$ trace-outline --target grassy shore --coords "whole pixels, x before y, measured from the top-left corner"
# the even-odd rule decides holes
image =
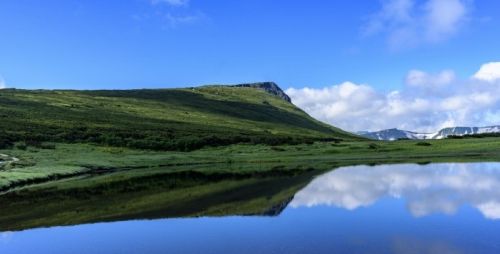
[[[19,230],[37,227],[130,219],[230,215],[277,215],[293,197],[294,193],[309,183],[314,176],[341,166],[362,164],[451,162],[500,161],[500,138],[479,138],[475,139],[455,139],[420,141],[409,140],[390,142],[373,141],[341,142],[319,142],[311,144],[271,146],[263,145],[234,145],[225,147],[207,148],[189,152],[163,152],[99,146],[84,144],[57,144],[51,149],[32,148],[0,150],[3,162],[0,171],[0,186],[3,191],[0,201],[3,205],[0,215],[0,230]]]
[[[207,148],[189,152],[163,152],[111,147],[96,146],[87,144],[56,144],[54,149],[45,149],[29,147],[25,150],[15,149],[3,149],[0,153],[19,160],[2,164],[0,171],[0,189],[4,191],[18,187],[84,175],[97,175],[120,171],[129,171],[135,174],[155,174],[159,172],[166,173],[182,171],[194,171],[209,174],[229,172],[233,174],[262,173],[274,170],[289,171],[317,169],[326,170],[337,166],[361,164],[400,163],[410,162],[417,163],[463,161],[500,161],[500,138],[479,138],[477,139],[455,139],[420,141],[405,140],[392,142],[370,141],[335,142],[318,142],[310,144],[270,146],[266,145],[234,145],[223,147]]]

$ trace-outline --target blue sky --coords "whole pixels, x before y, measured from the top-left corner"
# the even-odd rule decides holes
[[[453,83],[463,83],[476,73],[483,64],[500,61],[500,31],[498,27],[500,16],[500,2],[495,0],[378,0],[358,2],[345,0],[327,1],[319,0],[301,1],[279,0],[213,0],[209,1],[195,0],[1,0],[0,5],[0,85],[18,88],[31,88],[112,89],[178,87],[217,83],[233,83],[259,81],[276,81],[283,89],[321,89],[336,87],[348,81],[358,86],[366,85],[385,98],[395,90],[405,91],[408,76],[412,70],[424,71],[428,77],[438,76],[445,70],[453,70]],[[339,124],[345,128],[367,129],[382,128],[387,125],[371,123],[356,127],[349,123]],[[339,119],[305,109],[315,116],[327,122],[338,124]],[[420,123],[421,129],[435,128],[439,126]],[[454,124],[468,123],[476,120],[455,120]],[[294,93],[299,100],[305,95]],[[397,123],[388,126],[405,126]]]
[[[500,7],[499,1],[476,1],[465,22],[457,33],[440,42],[394,49],[389,45],[385,34],[365,35],[364,30],[371,16],[380,11],[383,1],[365,1],[361,4],[353,1],[298,1],[280,0],[210,1],[192,0],[188,1],[118,0],[97,1],[69,0],[2,0],[0,4],[1,17],[0,30],[0,73],[9,86],[23,88],[105,88],[172,87],[212,83],[232,83],[267,80],[272,80],[284,87],[317,87],[340,83],[347,80],[371,85],[383,89],[398,87],[408,70],[417,68],[429,71],[453,69],[460,75],[469,75],[483,63],[495,60],[500,55],[498,22]]]

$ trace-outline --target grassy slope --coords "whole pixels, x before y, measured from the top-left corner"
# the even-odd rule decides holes
[[[290,139],[311,140],[338,138],[345,139],[360,139],[353,135],[317,121],[290,103],[278,97],[259,89],[253,88],[214,86],[185,89],[79,91],[14,90],[10,89],[0,91],[0,138],[12,138],[16,141],[31,140],[66,142],[87,142],[118,146],[164,150],[192,150],[207,145],[224,145],[241,142],[260,143],[282,142]]]

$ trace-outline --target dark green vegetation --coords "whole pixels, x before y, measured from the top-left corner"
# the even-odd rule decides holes
[[[451,135],[446,138],[450,139],[460,139],[475,138],[479,138],[496,137],[500,137],[500,133],[482,133],[480,134],[470,134],[459,136],[455,135]]]
[[[213,86],[183,89],[115,91],[46,91],[0,90],[0,204],[0,230],[17,230],[35,227],[140,218],[236,214],[241,215],[270,215],[279,213],[295,192],[310,181],[314,175],[341,166],[361,164],[487,161],[500,161],[500,137],[490,137],[418,141],[404,140],[391,142],[366,140],[317,121],[290,103],[284,93],[272,83],[231,87]]]
[[[432,144],[428,142],[427,142],[419,141],[421,142],[417,142],[416,145],[421,146],[431,146]]]
[[[315,120],[286,100],[278,95],[283,95],[281,89],[273,83],[259,83],[249,87],[207,86],[203,87],[180,89],[84,91],[58,90],[54,91],[5,89],[0,91],[0,148],[10,147],[14,142],[21,141],[28,145],[39,146],[44,142],[91,143],[110,146],[135,148],[140,149],[189,151],[208,146],[219,146],[239,143],[262,144],[293,144],[340,139],[360,139],[355,136]]]

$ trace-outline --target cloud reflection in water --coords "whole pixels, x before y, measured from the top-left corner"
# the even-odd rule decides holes
[[[309,207],[321,205],[341,207],[349,210],[372,205],[380,199],[386,197],[406,199],[408,209],[413,216],[419,217],[435,213],[454,214],[461,205],[469,205],[478,209],[488,219],[500,219],[500,163],[444,163],[440,164],[417,165],[413,164],[370,166],[356,166],[340,168],[318,177],[302,190],[296,194],[290,205],[292,207]]]

